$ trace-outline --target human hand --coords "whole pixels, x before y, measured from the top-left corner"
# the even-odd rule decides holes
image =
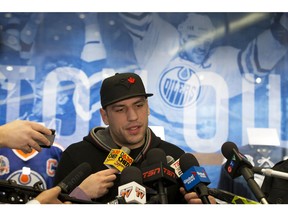
[[[114,184],[114,180],[116,179],[116,175],[119,171],[115,169],[106,169],[92,174],[85,179],[79,186],[79,187],[86,195],[92,199],[101,197],[107,193],[108,193],[110,187],[111,188]]]
[[[16,120],[11,122],[4,125],[0,126],[0,146],[3,147],[7,147],[13,149],[19,149],[23,151],[24,153],[28,153],[32,152],[32,148],[39,152],[42,150],[37,141],[39,141],[43,143],[48,146],[50,145],[50,141],[42,134],[51,135],[52,133],[49,129],[42,125],[36,122],[29,121],[23,120]]]
[[[51,188],[40,193],[35,199],[41,204],[71,204],[71,202],[66,201],[64,203],[57,198],[61,192],[61,188],[58,186],[54,186],[56,187]]]
[[[196,192],[186,192],[186,190],[182,187],[180,187],[180,191],[183,195],[185,200],[186,200],[188,204],[203,204],[201,199],[198,196]],[[216,204],[216,201],[214,197],[210,196],[208,196],[208,198],[211,204]]]

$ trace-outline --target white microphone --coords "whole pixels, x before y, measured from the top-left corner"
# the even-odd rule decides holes
[[[132,166],[128,167],[126,167],[122,172],[120,178],[120,185],[122,185],[118,187],[118,196],[123,196],[126,202],[126,203],[133,204],[145,204],[146,202],[146,190],[144,186],[142,186],[143,183],[142,174],[141,170],[139,168]]]
[[[174,159],[174,162],[170,165],[174,170],[174,171],[178,178],[183,174],[183,173],[180,167],[180,158],[179,158],[175,161]]]
[[[286,180],[288,180],[288,173],[283,172],[274,170],[269,168],[253,167],[252,170],[255,173],[260,174],[266,176],[280,178]]]

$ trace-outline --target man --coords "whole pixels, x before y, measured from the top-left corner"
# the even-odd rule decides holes
[[[63,154],[56,171],[55,180],[55,186],[76,167],[83,162],[88,162],[91,166],[94,173],[87,177],[70,195],[80,199],[92,199],[97,202],[104,203],[114,200],[118,193],[118,189],[120,176],[117,169],[108,169],[103,163],[111,149],[119,149],[124,146],[131,150],[129,155],[134,159],[132,166],[140,167],[146,156],[147,152],[154,148],[158,148],[163,149],[166,154],[171,156],[177,160],[185,152],[178,147],[170,143],[164,141],[157,137],[148,126],[149,107],[147,97],[154,95],[146,92],[142,80],[137,74],[131,73],[118,73],[113,76],[108,78],[103,81],[100,92],[102,109],[101,107],[100,111],[103,122],[109,127],[95,127],[90,132],[82,141],[69,145]],[[186,194],[182,188],[180,193],[179,185],[174,185],[167,188],[168,200],[169,203],[185,203],[185,197],[187,201],[192,203],[191,198],[196,204],[200,199],[194,194],[189,194],[184,196],[181,194]]]

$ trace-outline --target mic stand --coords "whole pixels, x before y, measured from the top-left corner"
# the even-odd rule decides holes
[[[251,169],[256,173],[261,174],[262,174],[266,176],[280,178],[286,180],[288,180],[288,173],[283,172],[274,170],[273,169],[265,168],[258,168],[255,167]]]
[[[150,200],[145,204],[161,204],[159,200],[159,195],[155,195],[150,198]]]
[[[211,204],[208,198],[209,194],[209,192],[207,186],[201,183],[202,184],[200,184],[194,189],[198,196],[201,200],[203,204]]]
[[[242,172],[241,172],[243,176],[247,182],[248,185],[252,191],[259,202],[263,204],[269,204],[265,197],[264,193],[262,191],[259,186],[254,179],[254,174],[251,169],[243,169],[242,167]]]
[[[150,200],[145,204],[168,204],[167,192],[167,188],[165,187],[163,187],[163,183],[161,182],[158,186],[159,186],[159,193],[154,195],[150,197]],[[161,184],[162,183],[162,187],[161,189]]]
[[[161,204],[168,204],[168,199],[166,191],[166,189],[163,185],[163,182],[162,181],[158,181],[158,186],[159,196],[159,200]]]

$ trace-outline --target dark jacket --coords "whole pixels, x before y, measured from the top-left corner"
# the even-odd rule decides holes
[[[103,163],[105,160],[111,149],[117,149],[121,148],[112,141],[108,128],[101,127],[97,127],[92,129],[88,135],[82,141],[70,145],[63,153],[56,171],[54,186],[56,185],[68,175],[71,171],[84,162],[91,164],[93,174],[94,173],[108,168]],[[176,161],[185,152],[177,146],[162,140],[153,133],[151,129],[148,129],[146,135],[146,140],[144,145],[139,148],[131,150],[130,155],[134,160],[132,165],[141,168],[141,164],[145,158],[148,151],[153,148],[160,148],[168,155],[172,156]],[[175,184],[167,188],[168,200],[169,203],[185,203],[183,196],[180,194],[179,189],[180,185]],[[118,193],[120,175],[117,175],[117,179],[115,180],[114,185],[105,196],[104,196],[93,201],[104,203],[114,200]],[[149,200],[149,195],[146,196]]]

